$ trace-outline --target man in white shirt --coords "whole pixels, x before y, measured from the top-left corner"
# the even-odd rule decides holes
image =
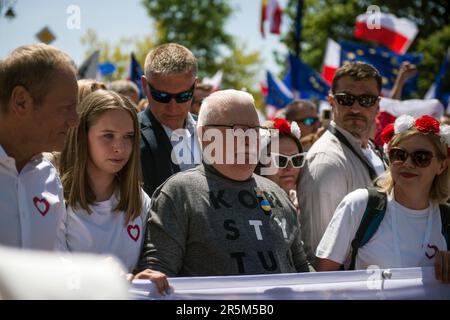
[[[4,59],[0,61],[0,244],[17,247],[47,250],[53,250],[56,244],[60,225],[66,214],[61,183],[55,169],[50,162],[43,158],[41,153],[62,150],[69,128],[78,125],[78,116],[76,110],[78,89],[75,69],[69,56],[57,49],[43,44],[37,44],[17,48]]]
[[[192,168],[201,163],[201,154],[197,136],[195,120],[189,112],[197,82],[197,60],[190,50],[180,44],[169,43],[159,46],[148,53],[145,63],[145,76],[142,76],[142,86],[149,103],[147,108],[138,115],[141,129],[141,141],[140,145],[141,161],[145,192],[151,197],[156,188],[174,173]]]
[[[359,188],[363,188],[372,185],[372,180],[385,171],[385,165],[381,156],[369,139],[370,133],[375,123],[375,117],[379,109],[379,96],[381,89],[381,77],[378,71],[371,65],[360,62],[353,62],[338,69],[333,80],[328,100],[332,108],[333,120],[330,124],[329,130],[312,146],[307,155],[306,163],[302,171],[298,192],[301,212],[300,219],[305,249],[311,262],[314,260],[314,253],[338,205],[345,195]]]

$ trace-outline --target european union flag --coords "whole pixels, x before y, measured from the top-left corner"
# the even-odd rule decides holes
[[[136,59],[134,53],[131,53],[131,59],[129,71],[129,75],[128,79],[135,83],[138,86],[140,94],[139,100],[145,98],[141,82],[141,78],[143,74],[142,68],[141,67],[139,63]]]
[[[439,99],[442,104],[446,107],[450,104],[450,48],[448,48],[447,53],[440,67],[439,72],[433,85],[430,94],[428,92],[426,98],[435,98]]]
[[[374,66],[380,73],[382,77],[382,90],[384,95],[387,95],[393,86],[402,62],[407,61],[418,66],[422,60],[422,54],[410,54],[400,55],[385,49],[379,47],[377,48],[354,43],[346,41],[341,41],[341,65],[353,61],[360,61],[368,63]],[[402,91],[404,95],[411,95],[417,91],[417,75],[407,80]]]
[[[277,78],[269,71],[267,71],[267,80],[268,92],[266,98],[266,104],[273,106],[277,108],[283,108],[293,100],[293,96],[291,91],[286,87],[284,83]]]
[[[290,68],[291,78],[291,84],[293,89],[298,91],[301,99],[311,99],[315,98],[321,100],[327,100],[327,96],[330,89],[329,85],[322,79],[321,75],[301,60],[295,56],[290,54],[289,57]]]

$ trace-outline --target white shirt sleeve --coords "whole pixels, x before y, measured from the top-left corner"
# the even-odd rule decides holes
[[[308,256],[310,256],[310,251],[315,251],[338,204],[348,192],[348,183],[347,172],[341,163],[323,153],[321,153],[314,156],[302,172],[298,191],[300,210],[300,221],[302,229],[302,236]]]
[[[341,264],[345,262],[351,250],[351,242],[354,238],[367,205],[368,199],[368,189],[358,189],[346,195],[337,208],[316,250],[316,256],[320,258],[325,258]]]

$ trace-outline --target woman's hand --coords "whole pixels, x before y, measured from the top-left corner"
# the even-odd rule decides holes
[[[435,272],[436,278],[442,282],[443,283],[450,283],[450,251],[438,251],[438,252],[435,257]]]
[[[165,295],[169,294],[171,291],[168,280],[166,275],[158,271],[153,270],[149,269],[145,269],[145,270],[135,275],[133,279],[148,279],[152,281],[155,285],[157,288],[159,293],[164,296]]]

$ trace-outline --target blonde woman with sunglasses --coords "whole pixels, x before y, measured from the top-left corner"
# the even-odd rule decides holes
[[[447,246],[448,232],[448,207],[444,204],[450,196],[448,160],[450,137],[450,126],[441,124],[432,117],[424,116],[416,120],[410,116],[404,115],[396,119],[395,123],[387,126],[382,133],[382,139],[385,144],[385,150],[389,158],[389,170],[377,180],[377,191],[386,195],[385,211],[373,234],[367,242],[356,250],[355,269],[365,269],[372,265],[381,268],[401,268],[435,266],[437,279],[449,284],[450,272],[450,253]],[[351,251],[355,249],[353,240],[361,223],[365,219],[369,196],[368,189],[358,189],[345,197],[339,205],[316,251],[317,260],[316,269],[320,271],[328,271],[337,270],[343,265],[347,268],[351,259]]]

